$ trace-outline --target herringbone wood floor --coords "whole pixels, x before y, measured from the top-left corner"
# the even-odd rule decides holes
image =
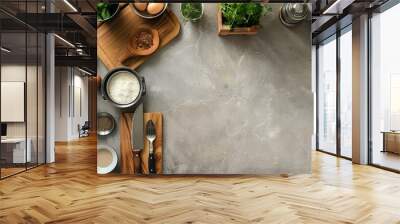
[[[115,175],[104,177],[96,176],[95,139],[88,139],[83,141],[57,145],[57,163],[43,166],[19,175],[0,181],[0,223],[153,223],[316,223],[371,223],[375,224],[400,223],[400,175],[366,166],[352,165],[349,161],[316,152],[313,155],[313,174],[293,176],[288,178],[268,176],[188,177],[135,177]]]

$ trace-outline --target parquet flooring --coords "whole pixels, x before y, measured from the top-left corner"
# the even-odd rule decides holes
[[[230,176],[218,177],[214,176],[158,177],[136,177],[116,175],[100,176],[96,174],[95,138],[87,138],[81,141],[57,145],[56,156],[57,162],[0,181],[0,223],[172,223],[333,223],[368,223],[375,224],[400,223],[400,175],[368,166],[353,165],[348,161],[317,152],[313,152],[313,173],[309,175],[300,175],[287,177],[271,176]]]
[[[1,167],[1,173],[2,177],[6,177],[20,172],[25,171],[25,167],[21,168],[17,167],[18,168],[12,167],[11,168],[7,167],[8,168],[3,167],[2,169]]]

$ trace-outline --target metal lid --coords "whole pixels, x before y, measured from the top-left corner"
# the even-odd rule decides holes
[[[97,134],[101,136],[106,136],[112,133],[115,128],[115,121],[112,115],[106,112],[101,112],[97,113]]]
[[[285,9],[287,13],[287,16],[291,18],[290,19],[294,20],[299,21],[303,20],[308,16],[309,12],[307,4],[299,3],[289,3],[285,4]]]

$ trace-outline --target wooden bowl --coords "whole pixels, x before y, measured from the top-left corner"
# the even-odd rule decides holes
[[[124,55],[123,53],[119,61],[122,63],[128,59],[133,56],[145,56],[149,55],[153,53],[158,49],[160,41],[159,34],[157,30],[153,28],[145,26],[139,28],[133,33],[132,34],[129,39],[129,43]],[[135,37],[142,32],[152,33],[152,39],[153,45],[149,48],[145,49],[137,48],[137,43]]]

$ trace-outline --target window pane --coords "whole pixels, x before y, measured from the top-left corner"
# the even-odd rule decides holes
[[[1,177],[3,178],[25,170],[26,162],[31,162],[31,142],[26,140],[26,135],[25,102],[26,80],[27,69],[26,64],[26,33],[22,32],[17,33],[1,33],[1,46],[9,50],[6,51],[2,50],[1,72],[1,122],[3,127],[1,145]]]
[[[352,158],[352,34],[351,30],[341,35],[340,40],[340,104],[340,109],[341,131],[341,155],[347,157]]]
[[[318,51],[318,148],[327,152],[336,153],[336,41],[335,39],[327,43],[319,46]]]
[[[372,142],[372,163],[393,169],[400,170],[400,104],[400,66],[398,54],[400,51],[400,33],[393,27],[397,27],[400,20],[400,4],[380,14],[374,15],[371,21],[372,29],[372,57],[371,98]]]

